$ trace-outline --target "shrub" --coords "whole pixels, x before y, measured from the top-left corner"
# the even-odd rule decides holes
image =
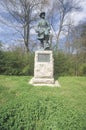
[[[34,54],[30,53],[32,54],[26,54],[24,53],[23,55],[21,51],[21,53],[13,51],[12,52],[10,51],[7,52],[0,52],[1,56],[0,54],[0,74],[13,75],[33,75],[34,66],[33,68],[34,62]]]
[[[64,75],[62,76],[67,75],[69,74],[69,62],[68,64],[69,59],[68,56],[61,52],[57,52],[59,53],[54,53],[54,69],[55,71],[54,72],[55,76],[59,76]]]
[[[86,76],[86,64],[85,63],[81,65],[80,68],[80,75],[82,76]]]

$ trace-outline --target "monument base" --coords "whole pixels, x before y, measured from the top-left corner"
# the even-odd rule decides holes
[[[32,78],[32,82],[35,84],[54,84],[55,82],[54,83],[54,78],[50,79],[52,78]]]
[[[30,84],[34,86],[42,86],[55,87],[61,87],[58,81],[54,81],[54,79],[45,79],[47,80],[41,79],[36,79],[32,78],[29,83]]]
[[[53,74],[54,72],[53,57],[53,52],[49,50],[45,50],[47,51],[37,51],[35,52],[34,67],[34,76],[29,83],[34,85],[35,86],[55,86],[56,84],[55,83]],[[59,86],[58,84],[57,86]]]

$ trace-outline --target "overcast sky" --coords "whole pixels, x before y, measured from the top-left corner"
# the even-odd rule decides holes
[[[15,40],[13,39],[17,39],[16,38],[15,32],[13,35],[12,33],[14,30],[13,29],[8,27],[0,22],[0,41],[4,42],[5,44],[5,45],[9,46],[7,44],[11,43]],[[71,16],[73,19],[74,24],[76,25],[81,21],[82,21],[86,20],[86,0],[82,0],[81,4],[80,4],[83,10],[80,12],[76,12],[78,13],[74,12],[72,13]],[[3,8],[0,8],[0,18],[1,20],[2,16],[4,16],[6,13]],[[7,17],[8,18],[9,18],[8,14]]]

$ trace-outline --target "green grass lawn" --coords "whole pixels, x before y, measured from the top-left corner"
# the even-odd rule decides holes
[[[37,87],[28,84],[28,81],[32,78],[28,76],[19,76],[21,77],[13,76],[0,76],[0,130],[86,130],[86,77],[59,77],[59,79],[58,80],[61,86],[60,88],[54,87],[39,86]]]

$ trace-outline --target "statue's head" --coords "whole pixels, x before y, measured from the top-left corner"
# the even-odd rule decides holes
[[[42,18],[45,18],[45,12],[41,12],[39,16]]]

